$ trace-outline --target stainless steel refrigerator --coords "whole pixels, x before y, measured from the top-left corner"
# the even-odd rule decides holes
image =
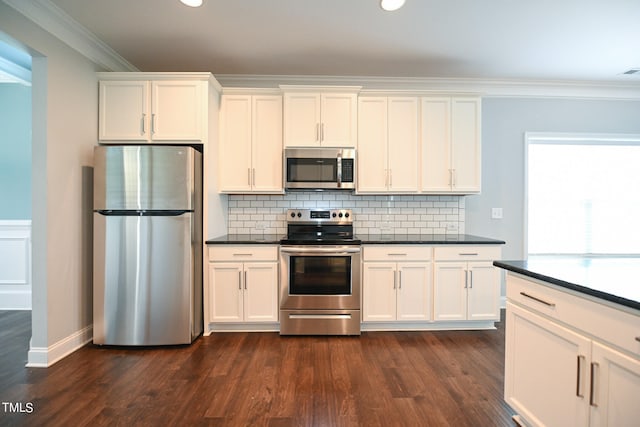
[[[133,346],[189,344],[202,332],[202,154],[191,146],[130,146],[97,146],[94,151],[94,299],[94,344]]]

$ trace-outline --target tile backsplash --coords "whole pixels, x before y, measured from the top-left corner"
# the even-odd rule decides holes
[[[228,201],[229,217],[228,234],[286,234],[286,210],[292,208],[351,208],[354,214],[354,228],[356,234],[465,234],[465,196],[435,196],[419,195],[367,196],[338,192],[292,192],[284,195],[230,195]]]

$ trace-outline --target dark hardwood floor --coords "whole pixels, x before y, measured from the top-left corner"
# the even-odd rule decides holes
[[[281,337],[275,333],[221,333],[199,338],[193,345],[167,348],[104,348],[88,345],[47,369],[24,367],[30,334],[30,312],[0,312],[0,426],[24,425],[69,426],[131,425],[292,426],[513,426],[511,409],[503,402],[504,321],[493,331],[367,332],[358,337]],[[10,411],[5,403],[22,403],[23,413]],[[33,405],[30,414],[27,404]]]

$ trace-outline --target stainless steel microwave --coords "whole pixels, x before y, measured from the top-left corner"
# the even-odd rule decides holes
[[[286,190],[355,190],[356,164],[356,150],[341,148],[285,148],[284,153],[284,186]]]

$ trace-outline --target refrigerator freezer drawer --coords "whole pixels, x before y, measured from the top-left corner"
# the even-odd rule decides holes
[[[191,343],[202,331],[201,307],[201,294],[202,284],[194,273],[194,257],[192,212],[176,216],[107,216],[94,212],[94,281],[94,343],[112,345],[159,345]]]

